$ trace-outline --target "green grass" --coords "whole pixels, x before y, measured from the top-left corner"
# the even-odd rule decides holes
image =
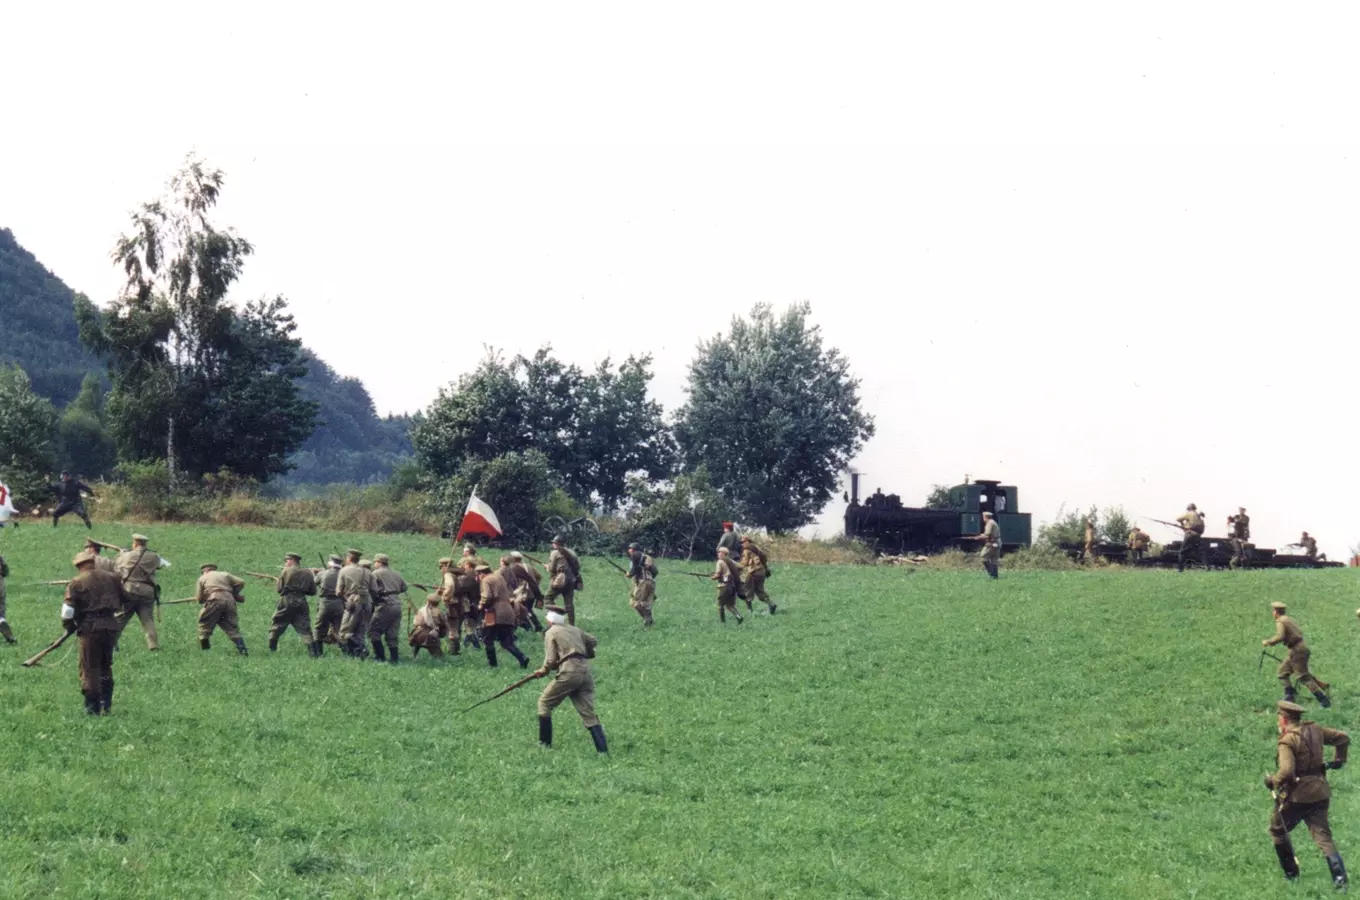
[[[554,750],[537,749],[533,685],[461,717],[453,713],[519,677],[514,664],[490,671],[479,653],[443,664],[423,658],[394,667],[337,656],[312,661],[291,632],[273,657],[264,646],[272,593],[252,579],[241,614],[252,656],[240,659],[220,637],[207,654],[196,648],[193,606],[165,608],[161,654],[149,654],[134,622],[116,659],[115,716],[86,718],[76,684],[75,654],[62,647],[36,670],[18,664],[58,634],[59,589],[23,585],[67,576],[84,529],[27,527],[0,537],[11,566],[9,617],[23,643],[0,649],[1,896],[130,898],[697,897],[1235,898],[1286,895],[1265,830],[1271,801],[1259,778],[1272,765],[1274,678],[1256,669],[1260,639],[1272,633],[1268,601],[1285,598],[1305,628],[1318,674],[1334,683],[1334,707],[1311,717],[1347,729],[1360,702],[1355,571],[1210,573],[1106,572],[943,573],[779,565],[769,584],[781,613],[720,627],[708,583],[672,574],[708,566],[663,563],[654,631],[645,634],[627,604],[624,580],[598,560],[586,560],[581,623],[600,638],[596,696],[613,754],[600,759],[570,705],[558,709]],[[203,559],[237,572],[277,565],[284,551],[385,550],[409,580],[427,581],[446,545],[429,538],[158,526],[151,544],[171,559],[164,597],[187,596]],[[1334,836],[1360,872],[1360,777],[1349,768],[1334,774]],[[1331,896],[1325,865],[1302,828],[1295,839],[1305,878],[1288,896]],[[100,525],[94,535],[121,544],[128,531]],[[542,645],[520,632],[535,664]]]

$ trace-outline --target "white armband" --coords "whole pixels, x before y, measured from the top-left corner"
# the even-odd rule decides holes
[[[161,558],[158,568],[166,568],[171,566],[171,562],[167,559]]]
[[[63,621],[75,619],[76,610],[72,606],[64,602],[61,609],[61,618]]]

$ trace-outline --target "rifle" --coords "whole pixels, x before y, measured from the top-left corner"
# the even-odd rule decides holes
[[[1279,662],[1283,662],[1282,659],[1270,653],[1268,649],[1263,649],[1261,656],[1258,662],[1258,673],[1262,669],[1265,657],[1269,657]]]
[[[191,603],[197,602],[197,597],[191,597],[189,598],[179,599],[170,601],[166,601],[163,605],[171,605]]]
[[[34,583],[30,586],[64,586],[69,584],[71,580],[54,580],[52,581],[47,581]]]
[[[273,582],[277,581],[278,576],[262,573],[261,573],[247,571],[243,573],[249,576],[259,578]]]
[[[1184,531],[1187,530],[1183,524],[1178,522],[1172,522],[1150,517],[1144,517],[1151,521]]]
[[[600,558],[602,559],[617,570],[626,577],[629,573],[611,559],[607,557],[601,556]]]
[[[92,539],[86,539],[92,544],[101,548],[106,549],[114,550],[120,553],[125,552],[124,548],[112,544],[99,541]]]
[[[460,714],[466,713],[475,708],[509,693],[533,680],[543,676],[537,671],[536,671],[510,685],[497,693],[462,710]]]
[[[410,582],[411,586],[423,591],[430,592],[434,591],[436,589],[424,584],[414,582]]]
[[[32,667],[38,665],[44,657],[62,645],[71,635],[75,633],[74,629],[64,633],[61,637],[52,643],[46,648],[22,663],[22,667]]]
[[[520,553],[523,558],[535,563],[546,570],[546,564],[540,560],[526,553]]]
[[[688,575],[692,577],[697,577],[706,579],[710,579],[713,577],[711,574],[703,573],[687,572],[683,572],[679,574]]]

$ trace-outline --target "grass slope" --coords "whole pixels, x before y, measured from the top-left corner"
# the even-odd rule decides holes
[[[221,638],[207,654],[196,648],[192,607],[165,608],[160,655],[148,653],[134,623],[116,660],[115,716],[87,719],[76,687],[75,654],[60,650],[34,671],[18,665],[58,633],[58,590],[25,583],[66,576],[84,529],[27,527],[0,537],[12,570],[8,610],[22,645],[0,648],[0,821],[6,897],[386,898],[409,897],[1064,897],[1136,898],[1276,896],[1284,891],[1265,830],[1271,800],[1258,781],[1272,762],[1274,677],[1256,669],[1260,638],[1271,634],[1267,602],[1286,598],[1306,630],[1320,676],[1334,683],[1335,706],[1315,719],[1354,730],[1360,672],[1354,656],[1356,591],[1353,571],[1214,573],[1010,573],[995,583],[976,573],[906,573],[896,569],[779,566],[770,584],[781,613],[719,627],[709,585],[663,563],[656,629],[643,633],[618,575],[598,560],[586,560],[582,624],[599,637],[598,707],[611,742],[611,759],[598,758],[570,705],[558,709],[554,750],[537,749],[533,685],[463,717],[451,713],[519,677],[515,666],[490,671],[479,653],[446,663],[363,664],[334,654],[311,661],[291,632],[272,658],[265,647],[270,591],[251,582],[241,619],[253,655],[240,659]],[[187,596],[200,560],[238,571],[276,565],[285,549],[387,551],[408,580],[429,580],[444,544],[425,538],[158,526],[152,544],[172,560],[164,597]],[[1351,768],[1334,774],[1334,835],[1360,870],[1360,804]],[[1331,896],[1325,865],[1302,829],[1295,836],[1305,881],[1291,896]],[[121,543],[127,531],[103,525],[94,534]],[[542,646],[522,636],[536,664]]]

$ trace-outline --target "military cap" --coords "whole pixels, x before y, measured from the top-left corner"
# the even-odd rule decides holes
[[[523,558],[521,551],[513,551],[510,554],[510,558],[518,560]]]
[[[750,543],[753,539],[748,535],[742,535],[740,538],[740,542],[745,543]]]
[[[361,567],[371,569],[372,565],[372,561],[367,559],[360,559],[357,564]]]
[[[565,544],[565,538],[560,534],[553,536],[552,543],[557,544]]]
[[[729,548],[725,547],[720,547],[717,551],[719,555],[729,555]]]
[[[451,557],[442,557],[437,560],[437,565],[441,566],[445,566],[452,565],[454,561]]]
[[[149,539],[145,535],[137,533],[131,534],[131,539],[135,542],[147,543]]]
[[[373,560],[375,563],[380,562],[386,564],[390,561],[387,554],[380,553],[374,555]]]
[[[628,549],[641,551],[643,549],[639,542],[633,542],[628,545]]]
[[[344,561],[340,556],[334,555],[328,556],[328,562],[337,565],[342,565]]]
[[[301,562],[302,556],[297,553],[290,552],[285,554],[285,558]]]
[[[353,555],[358,557],[362,557],[362,551],[360,550],[351,548],[346,551],[347,555]]]
[[[558,613],[556,614],[567,615],[567,610],[561,606],[555,605],[549,605],[545,607],[545,612]]]
[[[97,554],[87,548],[77,553],[72,560],[72,564],[78,567],[83,564],[93,562]]]
[[[1190,503],[1186,506],[1187,510],[1197,510],[1196,504],[1192,503]]]
[[[464,555],[470,554],[474,554],[476,551],[475,545],[468,543],[464,545],[463,550]]]
[[[1305,711],[1303,707],[1294,702],[1285,700],[1277,701],[1277,710],[1292,719],[1299,719]]]
[[[200,571],[207,569],[216,569],[218,568],[217,564],[213,563],[204,563],[200,565]]]
[[[1275,601],[1270,604],[1272,609],[1283,610],[1287,609],[1287,605],[1284,603],[1279,601]]]
[[[491,567],[487,563],[483,563],[475,566],[475,571],[479,573],[491,573],[492,571]]]

